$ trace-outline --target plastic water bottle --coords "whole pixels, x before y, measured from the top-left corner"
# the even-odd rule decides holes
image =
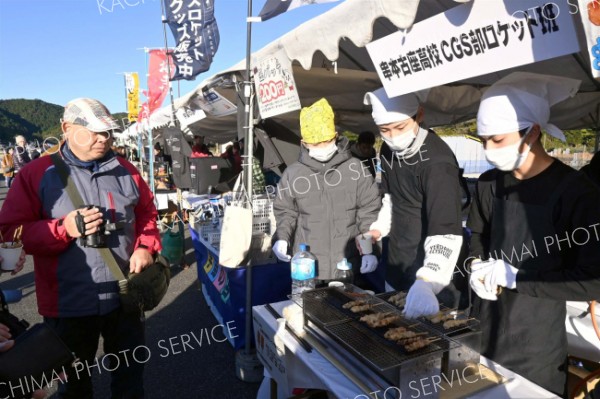
[[[291,264],[292,290],[292,295],[295,296],[299,295],[304,291],[316,288],[315,287],[315,282],[316,258],[313,254],[309,252],[307,244],[303,243],[299,245],[299,251],[292,257]]]
[[[336,264],[336,271],[334,272],[334,276],[333,280],[338,281],[343,283],[346,289],[349,289],[348,285],[353,283],[354,275],[352,269],[352,265],[348,262],[346,258],[342,258],[344,259]]]

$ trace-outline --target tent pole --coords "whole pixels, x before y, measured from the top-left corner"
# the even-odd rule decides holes
[[[171,76],[172,78],[171,69],[171,60],[168,47],[167,33],[166,28],[167,21],[164,8],[164,2],[161,0],[162,23],[163,27],[164,43],[164,49],[166,57],[168,77],[169,91],[171,103],[171,115],[170,113],[171,126],[175,126],[175,109],[174,102],[173,89],[171,83]]]
[[[127,77],[126,79],[127,72],[123,72],[124,83],[125,97],[125,106],[126,104],[125,110],[126,108],[128,115],[129,113],[129,103],[128,96],[127,81]],[[130,123],[131,125],[131,121],[129,121]],[[129,118],[129,115],[128,116]]]
[[[153,196],[155,196],[154,170],[154,153],[153,146],[154,148],[153,141],[153,131],[152,127],[149,127],[148,143],[149,149],[149,160],[148,164],[149,166],[148,177],[150,185],[150,188]]]
[[[251,71],[250,63],[251,61],[251,32],[252,24],[251,20],[252,14],[252,0],[248,0],[247,7],[247,30],[246,53],[246,78],[244,82],[244,95],[245,99],[244,110],[245,135],[244,144],[244,158],[243,171],[245,178],[245,187],[249,200],[252,201],[252,192],[253,136],[253,125],[251,109],[252,88]],[[251,331],[252,327],[252,266],[250,260],[247,265],[246,276],[246,297],[245,332],[245,351],[246,355],[251,355],[252,337]]]

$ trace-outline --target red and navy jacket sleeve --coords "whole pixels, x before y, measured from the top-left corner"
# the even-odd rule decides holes
[[[46,171],[52,164],[50,156],[27,165],[17,174],[0,211],[0,231],[2,235],[2,241],[12,241],[16,229],[22,226],[21,238],[25,250],[28,254],[45,256],[61,254],[74,240],[68,236],[62,222],[62,218],[52,219],[45,215],[38,191],[40,183]]]

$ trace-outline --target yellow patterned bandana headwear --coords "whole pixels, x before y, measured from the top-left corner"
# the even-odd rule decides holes
[[[323,98],[312,105],[301,109],[300,116],[300,125],[301,135],[304,142],[310,144],[314,144],[330,140],[334,138],[336,134],[334,122],[334,114],[331,107],[325,98]]]

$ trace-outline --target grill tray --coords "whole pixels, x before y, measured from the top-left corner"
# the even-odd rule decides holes
[[[391,312],[401,316],[401,312],[392,305],[379,298],[372,296],[365,296],[375,307],[371,310],[354,314],[349,309],[343,309],[342,305],[350,301],[358,299],[335,287],[328,287],[305,292],[302,295],[304,306],[304,315],[305,323],[312,322],[322,331],[365,364],[375,371],[384,375],[388,372],[410,361],[424,357],[430,358],[434,354],[438,354],[441,358],[441,352],[457,347],[456,343],[419,321],[401,318],[387,327],[373,328],[358,320],[364,315],[376,312]],[[410,327],[411,331],[427,333],[426,337],[439,339],[421,349],[411,352],[406,351],[403,346],[389,340],[383,336],[388,329],[399,326]]]
[[[455,337],[467,333],[480,330],[480,321],[475,319],[470,320],[464,325],[447,329],[443,327],[443,322],[437,323],[433,323],[426,317],[419,317],[417,320],[440,333],[441,334],[448,337]],[[397,307],[391,303],[387,302],[390,297],[398,293],[400,291],[395,291],[393,292],[388,292],[376,295],[376,296],[397,309],[403,309],[403,307]],[[446,313],[454,310],[440,304],[440,311]],[[459,311],[455,317],[457,319],[464,319],[469,317]]]

